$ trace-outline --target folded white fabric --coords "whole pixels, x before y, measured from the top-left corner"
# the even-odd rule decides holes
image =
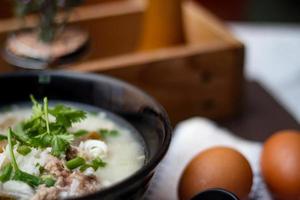
[[[151,200],[177,200],[177,188],[180,177],[185,167],[194,156],[203,150],[213,146],[224,146],[231,147],[239,151],[247,158],[250,163],[255,176],[254,178],[254,182],[250,196],[251,199],[260,200],[270,200],[271,198],[260,176],[259,163],[260,154],[262,147],[262,143],[242,139],[232,134],[227,130],[219,127],[211,121],[203,118],[193,118],[182,122],[176,127],[170,148],[165,158],[158,168],[157,172],[154,177],[149,190],[146,195],[146,199]]]

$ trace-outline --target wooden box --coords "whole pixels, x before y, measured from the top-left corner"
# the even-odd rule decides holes
[[[177,122],[192,116],[203,116],[215,119],[220,119],[234,115],[239,112],[242,100],[244,46],[224,27],[222,23],[206,10],[192,1],[184,1],[182,5],[184,26],[187,42],[183,45],[166,48],[148,52],[137,52],[136,47],[140,32],[145,5],[141,1],[133,0],[125,0],[84,6],[76,9],[71,19],[71,23],[79,25],[90,32],[91,40],[90,48],[86,56],[77,63],[63,67],[64,69],[81,72],[90,72],[106,74],[125,80],[143,89],[158,100],[166,109],[173,123]],[[17,23],[12,19],[0,20],[0,42],[3,42],[6,33],[17,28]],[[28,19],[28,26],[32,26],[36,22]],[[1,60],[0,61],[1,66],[7,65]]]

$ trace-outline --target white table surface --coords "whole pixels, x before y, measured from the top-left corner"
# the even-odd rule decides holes
[[[246,52],[245,73],[247,78],[259,81],[269,91],[300,123],[300,25],[292,24],[287,25],[285,24],[269,24],[229,23],[229,27],[235,34],[246,46]]]

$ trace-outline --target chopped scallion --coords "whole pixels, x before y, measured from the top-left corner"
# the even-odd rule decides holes
[[[43,177],[43,182],[47,187],[51,187],[54,186],[54,185],[56,181],[56,180],[51,177],[45,177],[44,179]]]
[[[105,167],[106,165],[106,161],[105,163],[102,159],[98,158],[95,158],[97,159],[92,160],[92,165],[95,171],[100,167]]]
[[[91,164],[85,164],[81,166],[79,170],[82,172],[83,172],[87,169],[93,166],[89,165]]]
[[[93,160],[92,161],[91,163],[87,163],[83,165],[80,167],[80,171],[83,172],[87,169],[91,167],[92,168],[96,171],[97,169],[101,167],[102,168],[106,166],[106,162],[105,162],[101,159],[99,158],[97,158]]]
[[[79,130],[73,133],[75,137],[81,137],[88,134],[89,132],[85,130]]]
[[[42,182],[41,178],[30,174],[22,171],[20,170],[16,170],[13,179],[16,180],[24,182],[31,186],[36,187],[41,184],[42,184]]]
[[[81,166],[85,164],[85,160],[84,159],[80,157],[77,157],[73,159],[66,162],[66,164],[67,168],[71,170]]]
[[[20,145],[19,147],[18,145],[17,152],[24,156],[31,152],[31,148],[25,145]]]
[[[100,128],[99,132],[101,135],[101,136],[105,137],[109,137],[110,136],[114,137],[119,135],[119,132],[116,130],[101,129]]]

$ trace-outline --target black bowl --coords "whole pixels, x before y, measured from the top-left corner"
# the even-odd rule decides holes
[[[168,117],[164,110],[157,102],[140,90],[124,82],[104,76],[88,74],[82,74],[66,72],[61,72],[37,71],[35,72],[22,72],[11,74],[0,74],[0,88],[1,94],[0,103],[0,107],[21,102],[28,101],[29,95],[32,94],[38,99],[46,96],[51,100],[59,100],[82,103],[104,109],[112,112],[120,116],[129,122],[140,134],[144,141],[146,148],[147,156],[145,164],[142,168],[130,177],[115,185],[103,190],[77,199],[103,199],[108,200],[112,199],[116,200],[137,199],[141,199],[148,187],[157,166],[160,162],[168,149],[171,138],[171,129]]]
[[[237,196],[230,192],[226,190],[217,188],[215,189],[211,189],[203,191],[192,198],[191,200],[239,200]]]

